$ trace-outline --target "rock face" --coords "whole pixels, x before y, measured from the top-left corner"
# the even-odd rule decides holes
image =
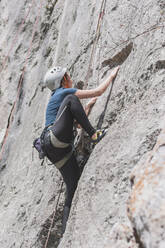
[[[164,169],[165,161],[165,129],[163,129],[153,150],[148,156],[146,162],[138,166],[132,173],[131,178],[134,185],[129,201],[128,206],[128,210],[129,216],[134,228],[137,242],[143,247],[164,247],[164,224],[165,219],[164,215],[165,197],[163,179],[165,175],[165,167]]]
[[[160,0],[132,1],[127,0],[119,1],[64,0],[58,1],[14,1],[0,0],[0,30],[1,34],[0,45],[0,105],[0,140],[1,144],[8,125],[9,131],[3,150],[2,158],[0,162],[0,244],[1,248],[35,248],[44,247],[54,211],[57,203],[61,185],[60,175],[57,169],[52,165],[45,163],[42,167],[36,153],[32,162],[32,153],[31,148],[33,140],[40,134],[44,126],[44,114],[50,92],[44,88],[42,83],[45,72],[53,64],[58,64],[67,67],[76,85],[81,84],[88,88],[95,87],[108,76],[115,66],[120,65],[120,70],[113,86],[111,98],[107,103],[109,88],[97,101],[90,116],[91,123],[96,127],[102,112],[106,109],[103,126],[109,128],[106,136],[94,149],[84,169],[74,198],[70,215],[65,233],[59,245],[62,212],[64,197],[64,189],[60,198],[47,247],[72,248],[109,248],[113,247],[131,248],[142,247],[152,248],[165,247],[164,186],[164,136],[156,146],[157,139],[163,127],[165,111],[165,40],[164,36],[165,16],[165,2]],[[153,150],[152,156],[148,153]],[[103,8],[100,14],[101,5]]]

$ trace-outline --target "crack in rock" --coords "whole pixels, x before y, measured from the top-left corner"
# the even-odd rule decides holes
[[[107,70],[108,72],[110,68],[111,69],[119,65],[123,64],[130,54],[133,48],[133,42],[131,42],[118,53],[113,57],[102,62],[102,67],[106,67],[107,66],[109,67],[104,73],[102,77],[104,77],[107,72]]]
[[[34,94],[30,100],[28,106],[30,107],[32,103],[32,102],[36,96],[38,91],[38,86],[35,90]]]
[[[145,153],[152,150],[154,147],[157,141],[157,139],[161,131],[161,129],[156,129],[156,130],[151,133],[152,134],[147,135],[144,142],[142,143],[137,152],[138,156],[140,157]]]
[[[145,248],[142,242],[141,241],[137,231],[134,227],[133,229],[133,233],[135,238],[136,243],[139,245],[139,248]]]
[[[50,234],[47,246],[47,248],[51,248],[58,247],[61,238],[62,232],[62,222],[61,224],[63,209],[63,204],[59,204],[59,206],[55,214],[55,218],[54,219],[52,228]],[[45,220],[44,224],[42,224],[42,228],[40,232],[38,234],[38,238],[37,242],[41,244],[43,248],[47,239],[49,230],[51,223],[54,212]]]

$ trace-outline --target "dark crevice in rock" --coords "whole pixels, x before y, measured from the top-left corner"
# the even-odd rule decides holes
[[[112,58],[104,61],[102,64],[103,67],[107,66],[110,68],[107,70],[105,71],[102,77],[103,78],[109,69],[112,69],[112,68],[117,66],[123,64],[130,54],[133,48],[133,42],[131,42],[117,54]],[[97,123],[97,128],[100,129],[102,125],[104,120],[105,114],[108,104],[110,100],[111,94],[112,94],[113,84],[112,85],[110,91],[107,98],[104,109],[99,118],[98,125]],[[108,122],[110,126],[113,122],[115,122],[117,118],[117,113],[115,112],[111,112],[111,115]],[[120,109],[122,109],[124,107],[124,103],[122,100],[122,104],[121,108],[119,107],[118,111],[116,112],[120,112]],[[117,104],[117,106],[120,106],[120,105]]]
[[[101,129],[104,119],[108,104],[111,96],[114,83],[114,80],[111,86],[110,91],[107,98],[104,109],[101,114],[99,118],[98,124],[97,125],[97,129]]]
[[[165,60],[160,60],[156,62],[155,66],[155,70],[158,70],[165,69]]]
[[[51,23],[47,21],[41,23],[40,36],[40,43],[41,41],[40,45],[40,47],[42,43],[45,38],[46,36],[47,38],[47,34],[50,29],[54,23],[56,23],[58,21],[59,17],[58,18],[57,17],[55,21],[54,19]],[[54,41],[57,37],[58,35],[58,30],[54,27],[53,28],[53,36],[54,38],[53,37]]]
[[[22,30],[22,32],[26,32],[28,30],[29,32],[32,27],[33,25],[33,22],[29,20],[29,21],[26,22]],[[31,29],[31,34],[32,32],[32,31]]]
[[[1,144],[1,149],[3,145],[5,145],[5,143],[4,143],[6,138],[8,134],[8,129],[10,128],[12,121],[13,123],[14,115],[16,114],[15,112],[18,112],[19,109],[21,108],[24,96],[23,87],[23,82],[24,78],[23,77],[23,73],[22,73],[19,80],[17,88],[17,94],[18,94],[16,99],[12,105],[12,107],[8,117],[6,128],[6,131]],[[9,146],[7,150],[6,148],[6,152],[4,156],[6,158],[4,159],[5,161],[8,156],[9,148]],[[16,124],[18,127],[21,123],[20,117],[19,117],[16,123]],[[3,170],[5,168],[4,166]],[[14,109],[15,111],[14,113]]]
[[[34,94],[30,100],[28,106],[30,107],[33,100],[36,96],[38,91],[38,86],[35,90]]]
[[[22,43],[21,45],[20,43],[16,49],[15,53],[18,54],[22,47]]]
[[[109,67],[104,73],[102,77],[103,78],[109,69],[111,69],[119,65],[123,64],[130,54],[133,48],[133,42],[131,42],[118,53],[113,57],[109,59],[102,62],[102,67],[106,67],[107,66]]]
[[[151,133],[152,134],[147,135],[145,141],[143,142],[142,143],[138,150],[135,159],[134,157],[134,161],[130,162],[135,165],[136,165],[143,155],[147,152],[152,151],[157,141],[158,137],[160,134],[162,130],[163,129],[156,129],[156,130]],[[135,178],[134,174],[130,179],[131,187],[133,187]],[[153,156],[151,156],[150,158],[150,162],[152,160]],[[158,147],[161,148],[161,147],[162,146]]]
[[[43,53],[43,57],[47,58],[48,57],[52,50],[52,48],[51,47],[47,47]]]
[[[59,18],[62,15],[60,14],[54,17],[53,19],[50,23],[50,19],[53,13],[53,11],[57,2],[57,0],[53,3],[51,3],[47,4],[46,9],[46,13],[45,11],[46,18],[45,22],[42,22],[41,25],[40,35],[41,35],[40,39],[43,41],[45,38],[48,32],[53,25],[54,24],[58,22]],[[55,38],[57,37],[58,31],[54,26],[53,31],[55,34]]]
[[[17,88],[17,94],[19,94],[18,97],[18,101],[16,98],[17,103],[16,101],[17,105],[17,110],[16,108],[17,111],[21,108],[24,96],[23,85],[24,80],[23,73],[22,73],[19,80]],[[14,103],[13,106],[14,108]]]
[[[157,141],[157,139],[161,131],[161,129],[156,129],[156,130],[151,133],[151,134],[146,136],[145,141],[143,141],[137,152],[138,156],[140,157],[145,153],[149,151],[153,150],[154,147]]]
[[[4,170],[6,168],[6,164],[2,164],[1,166],[0,164],[0,172]],[[1,195],[1,194],[0,193],[0,195]]]
[[[129,90],[125,88],[127,90],[123,91],[123,102],[125,105],[129,104],[135,104],[139,101],[143,100],[143,99],[147,98],[148,94],[147,92],[153,87],[154,80],[150,80],[152,76],[160,70],[163,70],[165,65],[165,62],[162,60],[160,60],[155,63],[150,65],[145,71],[145,72],[140,75],[138,79],[136,87],[134,87],[130,86]],[[160,87],[164,87],[163,86],[164,81],[163,80],[158,83],[160,84],[155,86],[152,92],[154,93],[154,89],[157,90],[159,86]],[[157,111],[159,110],[155,109],[156,112],[159,112]]]
[[[117,4],[116,6],[111,9],[111,11],[113,11],[117,10],[118,6]]]
[[[131,188],[133,188],[135,181],[135,175],[132,175],[130,178],[130,182]],[[129,212],[129,207],[128,210]]]
[[[109,126],[110,126],[115,122],[116,122],[118,114],[120,113],[118,111],[118,113],[114,111],[111,111],[108,117],[108,120],[107,121]]]
[[[76,159],[80,169],[80,173],[82,173],[83,170],[85,165],[87,162],[92,152],[93,148],[91,143],[91,139],[90,138],[84,130],[83,133],[82,137],[79,142],[76,146],[75,149],[75,153]]]
[[[41,23],[41,32],[40,30],[41,36],[41,40],[43,40],[46,36],[47,32],[49,31],[50,25],[48,22],[44,22],[46,23]]]
[[[117,119],[117,116],[121,113],[125,106],[125,96],[124,92],[119,92],[117,95],[112,97],[111,100],[111,101],[115,102],[116,100],[116,105],[115,103],[116,108],[112,111],[106,115],[106,121],[108,124],[108,126],[112,125]],[[102,113],[99,118],[101,119],[101,115],[103,115],[104,111],[105,113],[107,106],[108,108],[108,104],[110,100],[110,92],[108,97],[107,97],[107,101],[104,109]],[[104,120],[103,118],[102,122],[102,124]],[[109,100],[108,98],[109,97]],[[98,125],[99,127],[99,124]]]
[[[157,141],[159,135],[162,129],[157,129],[150,134],[146,136],[145,141],[143,141],[138,150],[136,155],[132,161],[131,162],[132,165],[136,165],[142,157],[145,154],[150,151],[152,151]],[[131,187],[133,187],[135,178],[134,174],[133,177],[132,175],[130,179],[131,185]],[[151,156],[150,160],[152,160],[152,157],[154,156]]]
[[[158,3],[161,9],[164,10],[165,10],[165,4],[164,0],[159,0]]]
[[[79,81],[75,84],[75,88],[80,89],[82,90],[84,86],[85,83],[83,81]]]
[[[62,223],[61,223],[63,211],[63,204],[59,204],[58,208],[55,214],[55,218],[54,219],[52,228],[50,234],[47,246],[47,248],[53,248],[58,247],[60,240],[62,236]],[[43,248],[44,246],[48,236],[49,228],[50,228],[53,216],[53,213],[52,213],[42,226],[42,228],[38,235],[38,239],[37,241],[39,244],[40,242]]]
[[[21,87],[18,100],[17,105],[17,111],[21,108],[24,97],[24,92],[22,87]]]
[[[156,49],[151,50],[151,52],[149,52],[148,57],[147,55],[146,59],[158,51],[162,49],[162,47],[165,47],[165,42],[163,42],[160,47],[154,48]]]
[[[54,0],[56,1],[49,1],[46,6],[46,14],[48,17],[49,20],[52,14],[56,4],[57,4],[58,0]]]
[[[140,238],[136,229],[134,228],[133,227],[133,232],[135,239],[136,242],[139,246],[139,248],[145,248],[141,240],[140,239]]]
[[[21,125],[21,119],[19,117],[16,123],[18,127],[19,126]]]
[[[152,64],[148,67],[146,72],[141,75],[138,81],[139,84],[142,80],[142,85],[144,81],[145,80],[149,80],[152,75],[153,74],[157,72],[162,69],[165,69],[165,60],[159,60],[154,64]]]
[[[51,205],[55,200],[56,196],[55,195],[48,201],[48,205]]]

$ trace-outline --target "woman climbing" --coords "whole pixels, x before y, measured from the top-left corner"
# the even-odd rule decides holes
[[[94,89],[86,90],[82,90],[71,87],[73,83],[68,73],[66,68],[58,67],[54,67],[46,73],[44,80],[45,86],[49,88],[52,92],[46,111],[46,118],[45,129],[46,131],[44,137],[44,149],[46,154],[48,158],[52,163],[56,165],[62,175],[64,181],[66,185],[66,196],[64,210],[63,214],[62,229],[63,233],[64,233],[71,206],[72,201],[77,185],[80,175],[80,171],[73,152],[73,142],[74,136],[73,131],[74,121],[76,121],[88,134],[91,138],[91,142],[98,143],[105,134],[105,130],[95,130],[90,123],[87,116],[91,108],[96,101],[96,97],[102,95],[116,76],[119,69],[119,67],[115,68],[105,82],[101,83],[99,86]],[[92,98],[84,110],[82,105],[79,99],[83,99],[85,98]]]

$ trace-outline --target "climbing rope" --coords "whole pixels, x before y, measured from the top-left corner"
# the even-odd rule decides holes
[[[94,53],[96,49],[97,44],[99,39],[100,34],[101,26],[105,12],[106,4],[106,0],[102,0],[100,9],[99,14],[97,25],[95,33],[96,33],[94,40],[94,42],[92,48],[90,57],[89,64],[86,77],[85,76],[85,81],[83,89],[87,89],[88,85],[88,81],[90,76],[91,68],[93,63]],[[81,130],[79,134],[79,136],[76,143],[77,143],[77,147],[81,141],[81,148],[85,147],[84,146],[84,130]]]
[[[88,86],[87,81],[89,78],[91,67],[93,62],[94,52],[96,48],[97,43],[99,38],[100,33],[101,21],[103,19],[103,15],[104,15],[106,1],[103,0],[101,6],[100,13],[97,26],[96,31],[95,41],[93,45],[90,60],[88,70],[86,78],[86,82],[84,85],[85,90]],[[105,114],[108,104],[109,101],[112,93],[113,85],[114,87],[115,78],[114,78],[111,84],[111,86],[107,99],[104,110],[101,114],[97,125],[97,128],[100,129],[102,125],[104,120]],[[44,248],[47,248],[48,243],[50,235],[53,225],[55,216],[58,206],[62,190],[63,184],[63,182],[61,183],[60,192],[58,196],[58,199],[53,212],[53,216],[52,218],[50,227],[48,233]],[[101,230],[97,227],[95,223],[94,223],[97,229],[100,234],[101,236],[102,234]],[[145,33],[147,32],[143,32],[143,34]],[[138,37],[138,36],[139,35],[135,36]]]
[[[23,28],[24,23],[25,23],[28,16],[31,10],[32,9],[35,2],[35,0],[33,0],[31,5],[27,13],[24,17],[20,26],[12,42],[12,44],[8,52],[6,57],[4,59],[2,63],[2,67],[0,71],[0,73],[2,72],[5,67],[6,63],[8,59],[9,55],[11,52],[18,39],[18,35],[19,35]]]
[[[100,46],[98,50],[99,50],[98,53],[98,67],[97,80],[96,85],[98,86],[100,79],[100,63],[101,57],[102,43],[102,37],[100,34],[100,44],[97,46]],[[102,20],[102,25],[100,25],[100,32],[101,34],[101,29],[104,24],[103,21],[104,21],[103,17],[105,13],[106,3],[106,1],[105,1],[103,6],[102,17],[101,16]]]
[[[100,35],[101,25],[103,19],[104,13],[105,15],[106,0],[103,0],[101,4],[97,25],[95,33],[96,33],[94,40],[94,42],[92,48],[91,54],[89,62],[89,64],[86,77],[85,80],[84,87],[82,88],[86,89],[88,86],[88,82],[90,74],[91,69],[93,62],[94,54],[98,41]]]
[[[60,191],[58,196],[57,203],[55,205],[52,218],[50,227],[48,233],[44,247],[45,248],[47,248],[48,243],[50,236],[51,231],[53,226],[54,220],[57,210],[60,199],[60,198],[62,191],[63,186],[63,182],[62,180],[60,187]]]
[[[104,109],[99,118],[97,126],[97,129],[101,129],[104,119],[107,107],[111,96],[114,83],[116,77],[114,78],[113,78],[110,89],[106,102]]]
[[[2,142],[2,145],[0,153],[0,160],[1,162],[3,152],[4,150],[4,146],[5,146],[9,131],[12,121],[13,123],[13,118],[17,102],[19,98],[22,84],[23,84],[24,75],[26,70],[27,64],[32,48],[33,41],[35,33],[36,32],[39,20],[41,9],[42,7],[41,2],[40,0],[40,4],[39,11],[33,26],[32,37],[30,44],[25,61],[23,68],[23,72],[21,74],[20,79],[18,85],[16,98],[12,106],[12,108],[9,116],[8,121],[6,132],[4,136],[4,138]]]

